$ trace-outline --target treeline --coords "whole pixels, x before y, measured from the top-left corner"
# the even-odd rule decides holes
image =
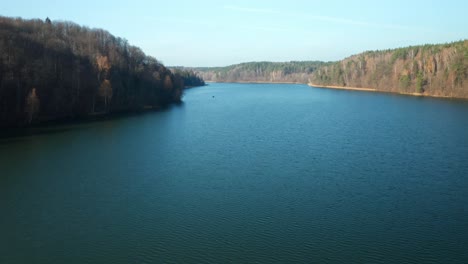
[[[181,100],[184,85],[182,77],[174,74],[154,58],[146,55],[137,47],[128,44],[127,40],[116,37],[101,29],[92,29],[69,22],[59,22],[48,20],[25,20],[18,18],[0,17],[0,126],[23,125],[48,120],[72,118],[112,112],[135,110],[146,108],[158,108]]]
[[[436,96],[444,96],[462,98],[468,98],[468,40],[464,40],[447,44],[412,46],[404,48],[380,51],[370,51],[359,54],[320,68],[312,74],[311,82],[315,85],[329,85],[349,87],[368,87],[383,91],[403,93],[415,93]]]
[[[205,82],[203,78],[201,77],[191,69],[186,69],[183,67],[172,67],[171,70],[174,74],[181,77],[185,88],[188,88],[200,86],[204,86]]]
[[[319,67],[328,63],[317,61],[292,61],[290,62],[251,62],[238,64],[225,67],[205,67],[193,68],[194,71],[202,77],[205,81],[222,82],[280,82],[303,83],[307,83],[313,72]]]

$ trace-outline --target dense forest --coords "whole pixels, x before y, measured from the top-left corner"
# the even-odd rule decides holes
[[[124,39],[116,37],[101,29],[92,29],[69,22],[58,22],[49,20],[25,20],[18,18],[0,17],[0,126],[24,125],[49,120],[64,119],[117,112],[162,107],[181,100],[185,78],[189,83],[193,78],[190,74],[182,76],[173,73],[154,58],[146,55],[137,47],[131,45]]]
[[[468,98],[468,40],[444,44],[413,46],[389,50],[377,51],[369,51],[335,62],[306,61],[302,62],[254,62],[244,63],[223,67],[201,67],[192,69],[206,81],[221,82],[277,82],[310,83],[315,85],[372,88],[380,91],[437,96],[441,96],[461,98]]]
[[[350,87],[366,87],[373,88],[379,91],[452,97],[463,98],[468,98],[468,40],[465,40],[446,44],[413,46],[383,51],[368,51],[322,67],[312,74],[311,82],[315,85],[326,85]]]
[[[438,45],[425,45],[380,51],[369,51],[335,62],[306,61],[302,62],[251,62],[222,67],[189,68],[175,67],[172,71],[154,58],[146,55],[137,47],[130,45],[127,40],[117,37],[102,29],[92,29],[68,22],[45,20],[25,20],[18,18],[0,17],[0,126],[23,125],[49,120],[64,119],[119,112],[162,107],[181,100],[183,88],[204,85],[204,80],[218,82],[287,82],[350,87],[368,87],[383,91],[464,98],[468,98],[468,40]]]
[[[174,74],[181,77],[183,81],[185,89],[186,88],[188,88],[200,86],[204,86],[205,82],[203,78],[198,75],[197,73],[190,69],[186,69],[182,67],[172,67],[171,70]]]
[[[220,82],[276,82],[307,83],[313,72],[319,67],[328,63],[317,61],[303,61],[301,62],[294,61],[290,62],[252,62],[244,63],[223,67],[207,67],[193,68],[194,71],[202,77],[205,81]]]

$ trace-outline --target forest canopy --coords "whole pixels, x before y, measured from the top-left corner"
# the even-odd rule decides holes
[[[224,67],[202,67],[194,68],[192,69],[206,81],[223,82],[279,82],[302,83],[307,83],[315,70],[324,65],[329,63],[318,61],[292,61],[290,62],[250,62],[232,65]]]
[[[445,44],[411,46],[397,49],[374,51],[368,51],[322,67],[312,74],[311,82],[315,85],[326,85],[349,87],[370,87],[380,91],[450,97],[463,98],[468,98],[468,40],[464,40]]]
[[[181,100],[184,84],[183,76],[173,73],[155,58],[146,55],[140,48],[130,45],[127,40],[117,37],[102,29],[92,29],[69,22],[33,19],[29,20],[14,18],[0,17],[0,126],[21,125],[48,120],[65,119],[106,113],[137,110],[147,108],[159,108]]]
[[[334,62],[306,61],[276,62],[251,62],[222,67],[203,67],[193,68],[193,71],[200,75],[205,81],[222,82],[273,82],[310,83],[316,86],[336,86],[370,88],[380,91],[410,94],[463,98],[468,98],[468,39],[444,44],[430,44],[376,51],[368,51]]]
[[[188,88],[192,87],[203,86],[205,85],[205,82],[203,78],[199,76],[200,75],[190,69],[186,69],[183,67],[172,67],[171,70],[174,74],[181,77],[184,83],[184,87]]]

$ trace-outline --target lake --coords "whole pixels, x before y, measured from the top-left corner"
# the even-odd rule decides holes
[[[213,83],[208,86],[186,90],[183,103],[165,110],[93,122],[70,123],[34,129],[22,136],[0,139],[0,263],[468,263],[468,102],[387,94],[312,88],[305,85],[281,84],[227,84]]]

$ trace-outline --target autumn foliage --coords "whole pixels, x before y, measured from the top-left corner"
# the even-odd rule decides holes
[[[34,20],[0,17],[0,126],[21,125],[48,120],[65,119],[114,112],[136,110],[150,107],[157,108],[181,100],[183,85],[171,71],[155,59],[146,55],[138,48],[128,44],[127,40],[116,37],[101,29],[92,29],[68,22]]]
[[[328,64],[320,61],[292,61],[290,62],[249,62],[232,65],[224,67],[205,67],[193,68],[194,72],[207,81],[220,82],[282,82],[303,83],[307,83],[314,71],[321,66]]]
[[[320,68],[313,73],[311,82],[316,85],[329,85],[349,87],[369,87],[381,91],[404,93],[416,93],[434,96],[443,96],[461,98],[468,98],[468,40],[445,44],[414,46],[390,50],[378,51],[370,51],[355,55],[338,62]]]

